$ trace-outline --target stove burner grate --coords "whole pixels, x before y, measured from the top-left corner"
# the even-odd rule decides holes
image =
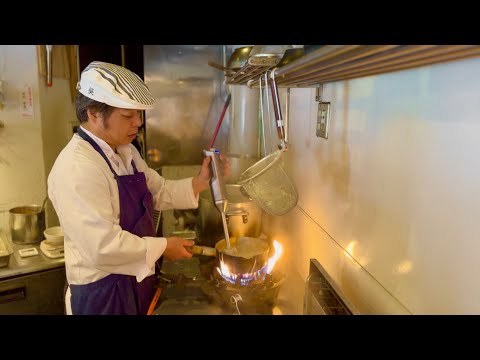
[[[285,280],[285,274],[280,272],[274,272],[271,274],[266,274],[265,280],[261,281],[250,282],[246,285],[233,284],[225,279],[215,270],[209,282],[208,280],[202,288],[205,294],[215,303],[231,310],[246,314],[271,314],[273,308],[279,293],[280,288]]]

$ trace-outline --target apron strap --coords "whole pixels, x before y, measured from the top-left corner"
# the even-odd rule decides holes
[[[131,164],[134,171],[134,174],[138,173],[138,171],[132,158]]]
[[[99,152],[102,157],[104,158],[111,170],[114,175],[115,179],[118,176],[112,167],[110,162],[103,151],[96,142],[92,139],[83,131],[81,127],[79,127],[77,131],[80,137],[81,137],[92,145],[97,152]],[[131,164],[135,174],[139,172],[138,171],[132,158]]]
[[[92,145],[96,151],[100,153],[100,154],[104,159],[107,163],[111,170],[114,175],[115,179],[118,176],[112,167],[109,160],[108,159],[103,151],[97,143],[92,139],[83,131],[81,127],[78,127],[77,133],[78,133],[80,137],[81,137]]]
[[[78,127],[77,133],[78,133],[80,137],[81,137],[92,145],[97,152],[99,152],[102,157],[104,158],[111,170],[114,175],[115,179],[118,176],[112,167],[110,162],[103,151],[96,142],[92,139],[83,131],[81,127]],[[131,164],[134,171],[134,174],[138,173],[138,171],[132,158]]]

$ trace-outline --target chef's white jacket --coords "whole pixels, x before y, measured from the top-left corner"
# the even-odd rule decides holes
[[[54,206],[64,233],[64,251],[67,280],[69,284],[87,284],[103,278],[112,273],[132,275],[139,281],[154,273],[155,263],[163,253],[166,247],[166,239],[161,237],[140,237],[120,228],[120,210],[118,186],[113,174],[103,157],[85,140],[75,134],[59,155],[48,177],[48,194]],[[138,171],[145,173],[147,185],[153,196],[154,209],[161,211],[174,208],[179,209],[189,209],[198,207],[198,197],[193,196],[192,177],[180,180],[166,180],[154,170],[149,168],[135,147],[131,144],[119,146],[116,154],[108,144],[81,127],[99,145],[110,161],[113,168],[118,175],[134,174],[131,164],[132,157]]]

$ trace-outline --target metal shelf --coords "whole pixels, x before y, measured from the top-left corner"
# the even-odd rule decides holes
[[[323,83],[345,80],[408,69],[440,63],[480,56],[480,45],[325,45],[281,67],[256,67],[243,77],[235,75],[240,75],[240,71],[232,77],[236,81],[226,83],[248,84],[249,87],[258,87],[258,78],[266,71],[274,69],[278,87],[316,87]],[[242,71],[249,70],[241,68]]]
[[[226,84],[245,84],[249,81],[257,78],[268,70],[280,65],[283,58],[287,51],[294,50],[291,45],[255,45],[251,51],[249,57],[243,66],[235,72],[227,76]]]

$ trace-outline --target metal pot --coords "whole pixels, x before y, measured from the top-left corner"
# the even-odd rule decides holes
[[[226,184],[227,200],[228,200],[226,214],[227,224],[229,235],[233,237],[258,237],[261,233],[262,210],[253,200],[240,191],[241,186],[237,184]],[[206,190],[200,194],[199,201],[197,222],[199,243],[208,246],[214,246],[220,240],[224,238],[223,225],[221,215],[214,203],[210,191]]]
[[[269,246],[267,242],[259,238],[247,237],[230,237],[231,248],[227,248],[225,238],[217,242],[214,249],[210,247],[193,245],[195,246],[187,248],[194,255],[215,256],[217,259],[217,266],[220,267],[221,263],[227,265],[231,274],[252,274],[260,270],[266,266],[269,258]]]
[[[231,182],[236,182],[237,180],[243,172],[257,162],[259,159],[258,157],[248,156],[250,155],[232,154],[231,153],[227,155],[230,161],[231,174],[229,180]]]
[[[246,64],[253,46],[242,47],[236,48],[229,58],[228,62],[226,67],[213,61],[208,61],[208,65],[219,70],[225,71],[225,76],[232,76],[238,71]]]
[[[19,244],[32,244],[40,242],[44,239],[45,221],[45,212],[44,207],[36,205],[32,205],[28,206],[22,206],[13,208],[9,210],[9,223],[12,242]]]

